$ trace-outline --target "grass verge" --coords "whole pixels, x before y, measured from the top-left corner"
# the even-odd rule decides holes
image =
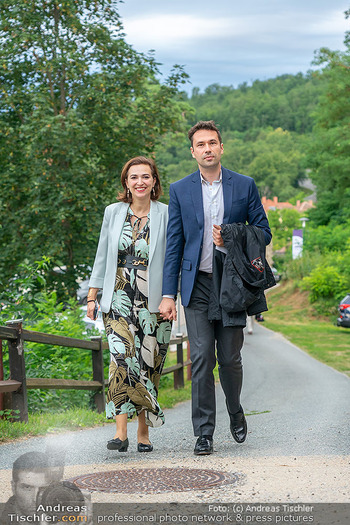
[[[294,344],[305,351],[318,360],[350,376],[350,329],[335,326],[335,317],[330,317],[319,315],[309,302],[307,292],[301,292],[292,281],[281,284],[278,288],[270,290],[267,295],[269,311],[264,314],[264,326],[283,335]]]
[[[0,443],[23,437],[31,437],[48,433],[57,432],[61,432],[80,429],[84,427],[92,427],[105,424],[107,420],[104,415],[87,409],[75,408],[63,412],[51,413],[47,412],[38,414],[29,414],[28,423],[16,422],[11,422],[5,419],[0,420]]]

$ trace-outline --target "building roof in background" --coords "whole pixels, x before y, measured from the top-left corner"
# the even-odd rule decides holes
[[[315,206],[311,199],[304,201],[297,200],[296,206],[288,202],[279,202],[277,196],[273,197],[273,200],[269,199],[268,200],[265,196],[261,198],[265,212],[268,212],[270,210],[290,209],[294,209],[301,213],[302,213]]]

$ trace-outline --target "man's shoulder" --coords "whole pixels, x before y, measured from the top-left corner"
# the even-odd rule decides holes
[[[13,494],[4,505],[2,516],[2,519],[4,519],[5,515],[8,517],[8,514],[13,513],[11,514],[18,512],[19,509],[18,509],[16,497]],[[2,523],[4,522],[0,521],[0,525],[2,525]],[[6,525],[7,525],[7,521],[6,520]]]
[[[222,174],[223,178],[227,177],[236,180],[250,184],[254,179],[252,177],[233,171],[226,168],[222,166]]]

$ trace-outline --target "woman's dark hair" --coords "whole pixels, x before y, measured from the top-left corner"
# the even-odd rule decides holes
[[[128,203],[132,202],[132,198],[131,194],[127,192],[126,180],[128,175],[129,170],[132,166],[139,165],[147,165],[150,167],[152,175],[155,180],[154,191],[152,189],[151,196],[151,200],[157,200],[162,193],[160,179],[157,167],[153,159],[142,156],[137,156],[127,161],[125,165],[123,166],[121,174],[121,182],[124,189],[118,194],[118,199],[123,202]]]

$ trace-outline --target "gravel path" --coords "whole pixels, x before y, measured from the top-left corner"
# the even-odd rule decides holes
[[[125,454],[106,450],[105,443],[113,434],[114,428],[110,425],[98,428],[23,440],[0,446],[0,480],[3,490],[1,501],[6,501],[11,494],[11,469],[13,461],[21,454],[30,450],[44,450],[47,445],[65,445],[67,452],[64,479],[88,473],[137,468],[183,467],[194,469],[209,469],[238,475],[238,483],[213,489],[151,494],[140,493],[128,494],[107,494],[96,492],[92,494],[93,502],[226,502],[238,501],[253,502],[349,502],[350,487],[349,464],[350,378],[313,359],[279,335],[255,323],[253,335],[247,335],[243,351],[244,367],[244,382],[242,403],[247,414],[249,434],[246,442],[240,446],[234,442],[229,431],[229,423],[221,387],[217,387],[217,427],[214,437],[214,455],[198,457],[193,455],[194,439],[192,432],[190,413],[190,402],[181,403],[173,409],[165,411],[166,424],[159,429],[151,430],[151,439],[154,445],[154,453],[140,455],[136,450],[136,423],[129,424],[130,450]]]

